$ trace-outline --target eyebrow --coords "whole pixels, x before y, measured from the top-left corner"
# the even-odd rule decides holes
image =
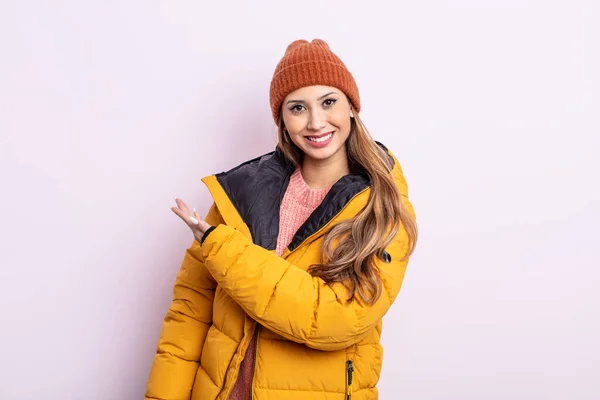
[[[332,94],[339,94],[336,92],[332,91],[318,98],[318,100],[320,100]],[[294,103],[302,103],[305,101],[301,100],[290,100],[285,104]]]

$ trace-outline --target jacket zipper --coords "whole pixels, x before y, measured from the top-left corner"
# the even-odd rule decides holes
[[[282,255],[285,260],[295,251],[299,248],[308,240],[322,230],[325,225],[342,213],[349,203],[357,197],[369,189],[369,186],[352,197],[340,211],[329,220],[318,230],[303,240],[293,251],[289,251],[289,247],[286,251],[289,254]],[[346,364],[346,396],[345,400],[351,400],[352,394],[352,382],[354,369],[352,360],[348,360]],[[254,384],[256,373],[257,358],[259,337],[260,324],[257,324],[256,333],[256,342],[253,375],[251,383],[251,399],[254,400]]]
[[[350,359],[346,363],[346,395],[345,399],[347,400],[351,400],[352,396],[352,384],[354,368],[353,363]]]
[[[259,332],[261,325],[257,324],[255,335],[256,335],[255,341],[256,340],[254,351],[255,352],[254,357],[254,361],[253,374],[250,387],[251,395],[251,399],[254,399],[254,384],[256,373],[257,360],[258,348],[259,336]]]

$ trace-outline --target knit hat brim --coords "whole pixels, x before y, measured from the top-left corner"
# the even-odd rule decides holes
[[[290,93],[303,87],[317,85],[336,87],[347,95],[356,112],[360,112],[360,98],[356,83],[352,75],[341,60],[331,51],[326,43],[316,38],[311,44],[305,41],[297,41],[288,46],[286,53],[276,68],[270,87],[270,100],[273,118],[277,124],[283,100]]]

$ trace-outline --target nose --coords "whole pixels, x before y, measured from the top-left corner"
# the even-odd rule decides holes
[[[318,131],[324,128],[325,126],[325,118],[321,110],[317,109],[312,109],[310,113],[308,125],[307,127],[309,130]]]

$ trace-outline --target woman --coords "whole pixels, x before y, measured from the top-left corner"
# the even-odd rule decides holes
[[[350,72],[323,40],[299,40],[290,44],[274,73],[270,93],[271,110],[280,132],[276,151],[246,162],[229,171],[203,178],[214,200],[205,220],[178,198],[172,210],[188,225],[196,238],[187,251],[175,284],[173,301],[166,316],[147,387],[146,399],[257,399],[305,400],[310,399],[376,399],[382,360],[381,333],[382,319],[400,291],[408,259],[414,248],[417,234],[413,210],[407,196],[407,186],[398,161],[384,146],[372,140],[359,118],[360,102],[357,86]]]

